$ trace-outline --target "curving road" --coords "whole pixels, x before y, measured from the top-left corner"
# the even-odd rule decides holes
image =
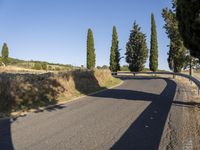
[[[31,113],[24,117],[19,118],[16,120],[10,120],[8,119],[0,121],[0,149],[5,150],[10,150],[14,149],[19,150],[66,150],[71,149],[75,150],[112,149],[127,150],[131,149],[138,150],[154,150],[159,149],[161,139],[172,102],[176,93],[176,83],[172,80],[161,78],[123,78],[124,82],[121,86],[90,96],[85,97],[78,100],[43,111],[44,112]]]

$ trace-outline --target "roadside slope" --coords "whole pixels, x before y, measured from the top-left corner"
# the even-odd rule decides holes
[[[27,110],[40,107],[58,103],[59,102],[66,101],[71,99],[82,95],[86,95],[93,92],[111,87],[120,83],[120,80],[112,77],[110,71],[106,70],[96,70],[92,71],[82,70],[74,70],[76,71],[61,72],[57,74],[53,73],[39,74],[34,74],[4,73],[0,74],[0,113],[9,113],[21,110]]]

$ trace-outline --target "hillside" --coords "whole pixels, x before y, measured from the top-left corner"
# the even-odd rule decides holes
[[[31,61],[24,60],[13,58],[9,58],[7,67],[0,67],[0,71],[20,71],[24,72],[31,71],[36,72],[40,72],[42,71],[40,70],[47,71],[68,71],[74,69],[79,69],[80,67],[73,66],[68,64],[49,63],[49,62],[42,61],[38,61],[30,60]],[[0,65],[1,66],[2,66],[1,62]],[[0,58],[1,60],[1,56]],[[38,71],[39,69],[40,71]]]

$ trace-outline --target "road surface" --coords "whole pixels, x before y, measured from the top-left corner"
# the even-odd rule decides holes
[[[70,149],[77,150],[89,150],[100,149],[127,150],[131,149],[138,150],[155,150],[160,148],[163,133],[166,125],[169,112],[176,93],[177,84],[173,81],[169,79],[159,78],[152,78],[145,77],[136,79],[128,78],[124,78],[124,82],[121,86],[90,96],[85,97],[75,101],[36,113],[30,113],[26,116],[18,118],[14,120],[5,119],[0,121],[0,150],[10,150],[14,149],[19,150],[66,150]]]

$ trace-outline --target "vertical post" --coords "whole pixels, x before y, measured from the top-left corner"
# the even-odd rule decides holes
[[[173,79],[175,79],[175,74],[173,72]]]
[[[190,67],[189,71],[189,75],[192,76],[192,58],[190,58],[190,63],[189,67]]]

